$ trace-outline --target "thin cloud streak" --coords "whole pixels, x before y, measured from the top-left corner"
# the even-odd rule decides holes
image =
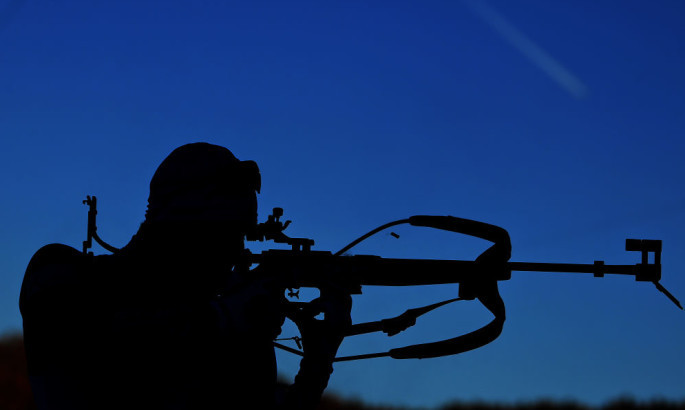
[[[490,6],[481,0],[463,0],[464,4],[466,5],[485,22],[495,30],[506,40],[510,43],[543,71],[561,87],[573,96],[577,98],[582,98],[588,93],[588,89],[579,78],[574,75],[562,65],[510,23],[500,14]]]

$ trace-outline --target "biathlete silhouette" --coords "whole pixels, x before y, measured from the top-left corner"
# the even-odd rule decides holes
[[[267,279],[252,279],[243,261],[245,235],[257,225],[257,196],[262,181],[255,161],[239,161],[227,148],[206,143],[193,143],[178,147],[163,161],[152,177],[145,220],[127,245],[111,255],[88,255],[66,245],[50,244],[40,249],[29,262],[21,289],[20,301],[30,382],[38,409],[162,409],[245,408],[315,409],[332,373],[332,361],[350,323],[351,296],[330,285],[317,301],[325,319],[302,315],[296,321],[304,340],[303,355],[294,383],[286,388],[278,388],[273,341],[284,323],[284,293]]]
[[[137,408],[156,409],[224,408],[315,409],[331,377],[334,362],[389,357],[396,359],[423,359],[457,354],[482,347],[498,338],[505,322],[505,308],[497,283],[511,278],[512,271],[570,272],[591,274],[600,278],[607,274],[633,275],[637,281],[652,283],[682,310],[679,301],[659,283],[661,276],[661,240],[626,239],[626,250],[641,253],[641,262],[633,265],[606,265],[603,260],[589,264],[509,262],[512,249],[508,231],[495,225],[451,216],[417,215],[385,224],[356,239],[336,253],[312,250],[313,239],[287,237],[283,232],[290,222],[280,222],[283,210],[276,207],[265,223],[257,223],[257,195],[260,191],[261,177],[256,162],[239,160],[227,148],[200,142],[177,147],[161,164],[152,178],[145,220],[127,245],[118,250],[100,239],[95,228],[96,198],[88,197],[88,236],[81,253],[68,245],[52,244],[39,249],[28,264],[20,295],[28,369],[36,404],[40,410]],[[388,351],[335,357],[344,337],[379,331],[392,336],[414,325],[419,316],[454,301],[478,299],[495,317],[481,328],[450,339],[395,348]],[[389,259],[374,255],[347,255],[347,251],[376,232],[401,224],[444,230],[480,238],[494,243],[473,261],[417,259]],[[459,283],[459,297],[407,310],[399,316],[372,322],[351,324],[351,295],[361,293],[362,286],[413,286]],[[302,356],[299,370],[291,387],[277,384],[274,346]],[[297,342],[299,350],[276,342],[286,316],[296,323],[301,337],[287,338]],[[267,240],[292,245],[292,250],[272,249],[254,255],[245,248],[245,240]],[[293,302],[285,299],[285,289],[293,296],[300,287],[319,288],[320,296],[310,302]],[[93,239],[113,254],[96,256],[88,251]]]

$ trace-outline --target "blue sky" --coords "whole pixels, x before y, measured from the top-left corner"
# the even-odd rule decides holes
[[[24,269],[34,251],[46,243],[62,242],[78,248],[85,236],[86,208],[80,202],[87,194],[99,197],[99,232],[110,244],[124,245],[143,219],[149,180],[158,164],[174,148],[187,142],[206,141],[226,146],[242,159],[255,159],[263,172],[260,218],[279,205],[293,222],[287,233],[316,239],[315,249],[334,250],[380,224],[418,214],[453,215],[492,223],[508,229],[513,241],[513,261],[638,263],[638,256],[623,250],[627,237],[663,239],[663,285],[685,299],[683,156],[685,152],[684,3],[676,1],[496,1],[369,2],[70,1],[0,1],[0,216],[0,334],[21,329],[17,297]],[[685,316],[651,285],[624,279],[521,272],[500,286],[509,312],[502,337],[480,350],[449,358],[401,361],[387,359],[337,364],[329,389],[376,403],[434,406],[452,400],[495,400],[574,399],[596,404],[618,396],[682,398],[685,375]],[[475,302],[462,302],[433,313],[412,330],[390,339],[384,336],[347,339],[340,350],[349,355],[454,336],[487,323],[490,314]],[[354,251],[396,257],[473,258],[486,245],[476,240],[415,228],[397,228],[400,240],[384,232]],[[406,289],[368,288],[354,299],[354,321],[377,319],[456,295],[457,285]],[[279,354],[281,369],[287,377],[295,373],[297,359]]]

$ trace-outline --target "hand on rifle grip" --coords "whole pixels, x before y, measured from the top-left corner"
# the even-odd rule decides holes
[[[292,318],[301,332],[304,356],[326,361],[331,361],[335,358],[338,348],[352,323],[351,316],[352,299],[349,293],[334,285],[321,289],[320,297],[310,301],[311,308],[297,312]],[[313,317],[312,312],[323,312],[324,318],[320,320]]]

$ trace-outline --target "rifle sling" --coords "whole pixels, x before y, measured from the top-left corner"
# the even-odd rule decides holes
[[[458,354],[481,347],[493,341],[501,334],[506,316],[504,304],[498,290],[496,281],[492,281],[479,290],[478,300],[495,316],[491,322],[479,329],[457,337],[440,341],[397,348],[384,352],[347,356],[335,358],[335,362],[367,359],[381,357],[391,357],[395,359],[404,359],[415,358],[419,359],[437,357]],[[396,334],[414,324],[416,318],[438,307],[463,299],[455,298],[418,308],[410,309],[397,317],[353,325],[347,336],[369,333],[382,330],[390,335]],[[275,347],[298,355],[303,356],[301,351],[274,342]]]

